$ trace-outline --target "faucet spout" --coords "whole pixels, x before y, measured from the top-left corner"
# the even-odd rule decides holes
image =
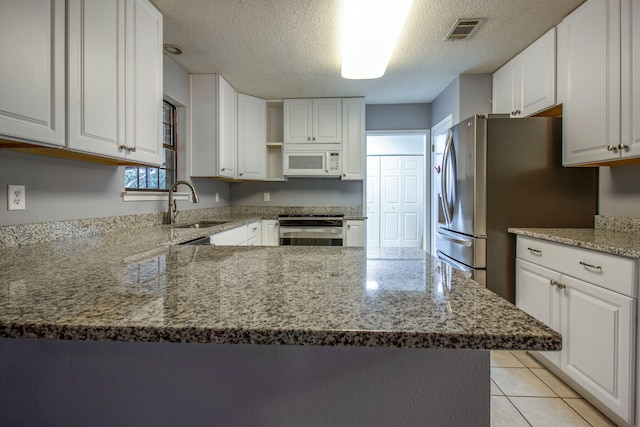
[[[170,187],[169,192],[169,197],[168,210],[166,216],[166,223],[172,225],[174,224],[178,213],[176,200],[173,199],[173,194],[178,185],[182,184],[187,186],[191,192],[191,199],[192,203],[199,203],[199,197],[195,188],[192,184],[186,181],[177,181]]]

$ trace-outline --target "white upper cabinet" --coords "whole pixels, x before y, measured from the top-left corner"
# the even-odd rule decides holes
[[[69,0],[68,29],[68,147],[74,150],[110,157],[121,158],[127,161],[157,165],[162,165],[162,111],[163,89],[162,38],[162,15],[146,0],[119,0],[108,2],[100,0]]]
[[[266,176],[266,156],[267,152],[266,143],[266,117],[267,105],[266,100],[243,94],[238,94],[238,178],[248,180],[265,180]]]
[[[126,117],[126,144],[131,150],[125,149],[126,158],[131,161],[162,165],[162,151],[163,71],[163,17],[148,0],[127,0],[125,17],[126,27],[126,80],[127,84],[126,99],[127,110]]]
[[[316,99],[285,99],[283,103],[284,113],[284,143],[338,143],[342,142],[342,99],[338,98],[318,98]]]
[[[77,0],[69,0],[68,21],[68,124],[69,128],[68,145],[72,149],[104,155],[124,154],[125,136],[125,16],[125,1]]]
[[[218,177],[236,179],[237,126],[237,93],[220,74],[193,74],[191,80],[191,176],[198,177]]]
[[[508,113],[513,117],[526,117],[552,106],[556,103],[556,32],[555,28],[549,31],[493,74],[493,97],[492,113]]]
[[[365,176],[365,161],[366,157],[365,146],[365,102],[364,98],[344,98],[342,101],[342,113],[343,117],[342,128],[343,136],[342,140],[343,144],[342,157],[342,180],[364,180]]]
[[[621,98],[622,105],[621,112],[621,143],[623,147],[620,154],[622,158],[640,157],[640,3],[636,1],[626,0],[622,3],[621,22]]]
[[[0,134],[13,139],[63,146],[72,150],[132,162],[158,165],[162,163],[162,137],[161,132],[163,75],[162,52],[162,15],[146,0],[118,0],[107,2],[99,0],[69,0],[66,7],[67,19],[65,27],[65,1],[33,2],[8,2],[3,6],[0,23],[7,32],[0,42],[5,52],[15,51],[11,61],[2,62],[2,75],[10,77],[0,83],[3,93],[0,100]],[[68,62],[65,67],[65,42]]]
[[[568,165],[605,165],[624,160],[640,157],[640,125],[638,125],[640,97],[638,86],[640,67],[637,53],[640,45],[638,33],[631,30],[639,23],[640,7],[636,1],[624,0],[588,0],[558,25],[558,96],[563,105],[563,164]]]
[[[65,146],[65,0],[53,0],[51,1],[3,1],[0,16],[0,26],[2,33],[0,40],[0,49],[4,57],[0,65],[0,137],[16,140],[22,140],[61,146]]]

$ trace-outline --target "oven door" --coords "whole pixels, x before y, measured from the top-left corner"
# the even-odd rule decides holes
[[[306,226],[281,226],[279,228],[279,237],[281,246],[343,246],[343,231],[342,227]]]

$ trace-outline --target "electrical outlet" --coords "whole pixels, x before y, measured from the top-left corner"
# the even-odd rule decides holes
[[[269,192],[265,192],[264,195],[264,200],[265,202],[269,202],[270,200],[270,194]]]
[[[25,185],[8,185],[7,196],[8,210],[26,210],[25,191]]]
[[[217,191],[215,194],[215,202],[219,202],[219,194]]]

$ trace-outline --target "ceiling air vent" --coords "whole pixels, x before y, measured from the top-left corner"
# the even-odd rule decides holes
[[[479,27],[481,23],[486,19],[482,18],[479,18],[477,19],[458,19],[451,29],[447,35],[444,40],[447,41],[465,40],[471,38],[475,33]]]

